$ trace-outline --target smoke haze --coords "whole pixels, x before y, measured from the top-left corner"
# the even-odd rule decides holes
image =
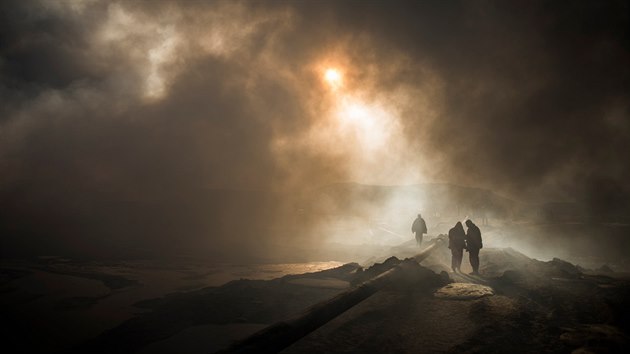
[[[628,1],[531,2],[516,4],[499,1],[286,2],[202,1],[188,2],[70,1],[4,1],[0,7],[0,223],[4,255],[62,253],[85,255],[192,254],[223,258],[266,259],[273,254],[288,254],[293,247],[317,248],[336,209],[346,204],[357,210],[340,213],[365,220],[388,211],[392,218],[410,223],[418,210],[439,209],[427,193],[401,192],[359,198],[339,182],[354,182],[363,185],[411,185],[433,183],[480,188],[523,203],[576,202],[606,222],[628,218],[630,165],[626,156],[630,149]],[[516,207],[500,206],[505,215]],[[332,68],[340,77],[327,76]]]

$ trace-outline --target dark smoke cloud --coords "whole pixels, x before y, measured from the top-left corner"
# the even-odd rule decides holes
[[[84,2],[13,1],[0,4],[0,191],[5,235],[3,249],[31,247],[30,242],[43,243],[38,251],[89,244],[122,243],[131,248],[154,247],[162,250],[181,243],[181,251],[232,249],[246,243],[252,253],[265,246],[261,240],[291,229],[296,205],[286,201],[326,184],[345,180],[366,183],[404,184],[434,181],[488,188],[517,199],[581,201],[600,211],[623,214],[628,207],[630,167],[625,156],[630,149],[628,2],[581,1],[569,3],[537,1],[524,3],[418,1],[404,2]],[[323,87],[318,64],[343,65],[350,86],[362,102],[372,102],[393,123],[385,127],[392,141],[368,153],[358,136],[340,134],[328,117],[334,97]],[[290,230],[281,237],[297,237]]]
[[[541,196],[582,198],[582,193],[600,178],[621,181],[629,174],[628,164],[621,163],[629,142],[628,117],[629,69],[624,63],[628,60],[628,2],[577,2],[570,4],[535,2],[517,5],[500,2],[416,2],[403,6],[373,4],[357,12],[357,16],[351,16],[350,30],[369,31],[379,45],[402,50],[416,60],[420,60],[437,73],[444,83],[442,102],[438,119],[426,126],[429,151],[443,151],[445,165],[435,167],[455,176],[461,182],[496,188],[522,197],[532,192]],[[408,120],[408,133],[417,134],[418,121]]]

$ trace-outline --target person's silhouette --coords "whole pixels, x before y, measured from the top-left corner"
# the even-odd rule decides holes
[[[466,236],[463,226],[461,222],[457,222],[455,226],[449,230],[448,236],[449,238],[449,243],[448,247],[451,251],[452,255],[452,268],[453,272],[461,272],[460,268],[463,256],[463,251],[466,246],[465,238]]]
[[[470,220],[466,220],[466,224],[468,228],[466,234],[466,248],[469,253],[469,258],[473,271],[471,274],[479,274],[479,250],[483,247],[480,229]]]
[[[421,217],[421,214],[418,214],[417,218],[414,221],[411,229],[412,233],[415,233],[415,238],[419,247],[421,246],[423,239],[423,234],[427,233],[427,228],[425,220]]]

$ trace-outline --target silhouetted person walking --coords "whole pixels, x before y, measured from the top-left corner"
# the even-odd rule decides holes
[[[466,248],[466,244],[465,240],[466,236],[463,226],[461,222],[457,222],[455,226],[449,230],[448,236],[449,238],[449,243],[448,247],[451,251],[452,255],[452,268],[453,272],[461,272],[460,268],[462,263],[463,253],[464,248]]]
[[[420,247],[422,243],[423,239],[423,234],[427,233],[427,228],[426,224],[424,220],[421,216],[421,214],[418,214],[418,216],[414,221],[411,229],[413,234],[414,233],[415,233],[415,237],[418,245]]]
[[[479,274],[479,250],[483,247],[481,234],[480,230],[470,219],[465,222],[468,227],[465,240],[466,240],[466,248],[469,253],[469,258],[473,271],[471,274]]]

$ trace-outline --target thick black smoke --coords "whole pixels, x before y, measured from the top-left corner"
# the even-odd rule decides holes
[[[432,152],[440,152],[444,157],[444,165],[435,167],[456,181],[502,190],[511,195],[574,199],[593,198],[599,193],[612,194],[606,189],[628,194],[628,188],[623,181],[630,175],[630,164],[622,163],[630,142],[630,124],[628,106],[630,83],[628,23],[629,3],[621,1],[604,3],[591,1],[564,3],[538,1],[521,4],[491,2],[416,2],[386,5],[377,3],[357,9],[351,3],[336,17],[342,23],[347,19],[348,31],[370,35],[381,49],[394,48],[434,70],[443,82],[443,96],[438,117],[429,124],[420,126],[428,133],[422,135]],[[406,133],[418,135],[419,120],[408,119]]]
[[[624,216],[628,208],[630,168],[626,155],[630,148],[628,3],[623,1],[531,2],[526,3],[417,1],[405,2],[95,2],[5,1],[0,7],[0,199],[3,252],[112,254],[200,252],[218,258],[224,250],[242,249],[245,255],[265,253],[265,240],[294,238],[316,218],[299,216],[309,191],[336,181],[395,184],[435,181],[487,188],[517,199],[582,201],[600,214]],[[328,63],[344,66],[351,88],[395,116],[390,143],[369,157],[352,148],[356,141],[328,137],[330,95],[322,85],[317,65]]]

